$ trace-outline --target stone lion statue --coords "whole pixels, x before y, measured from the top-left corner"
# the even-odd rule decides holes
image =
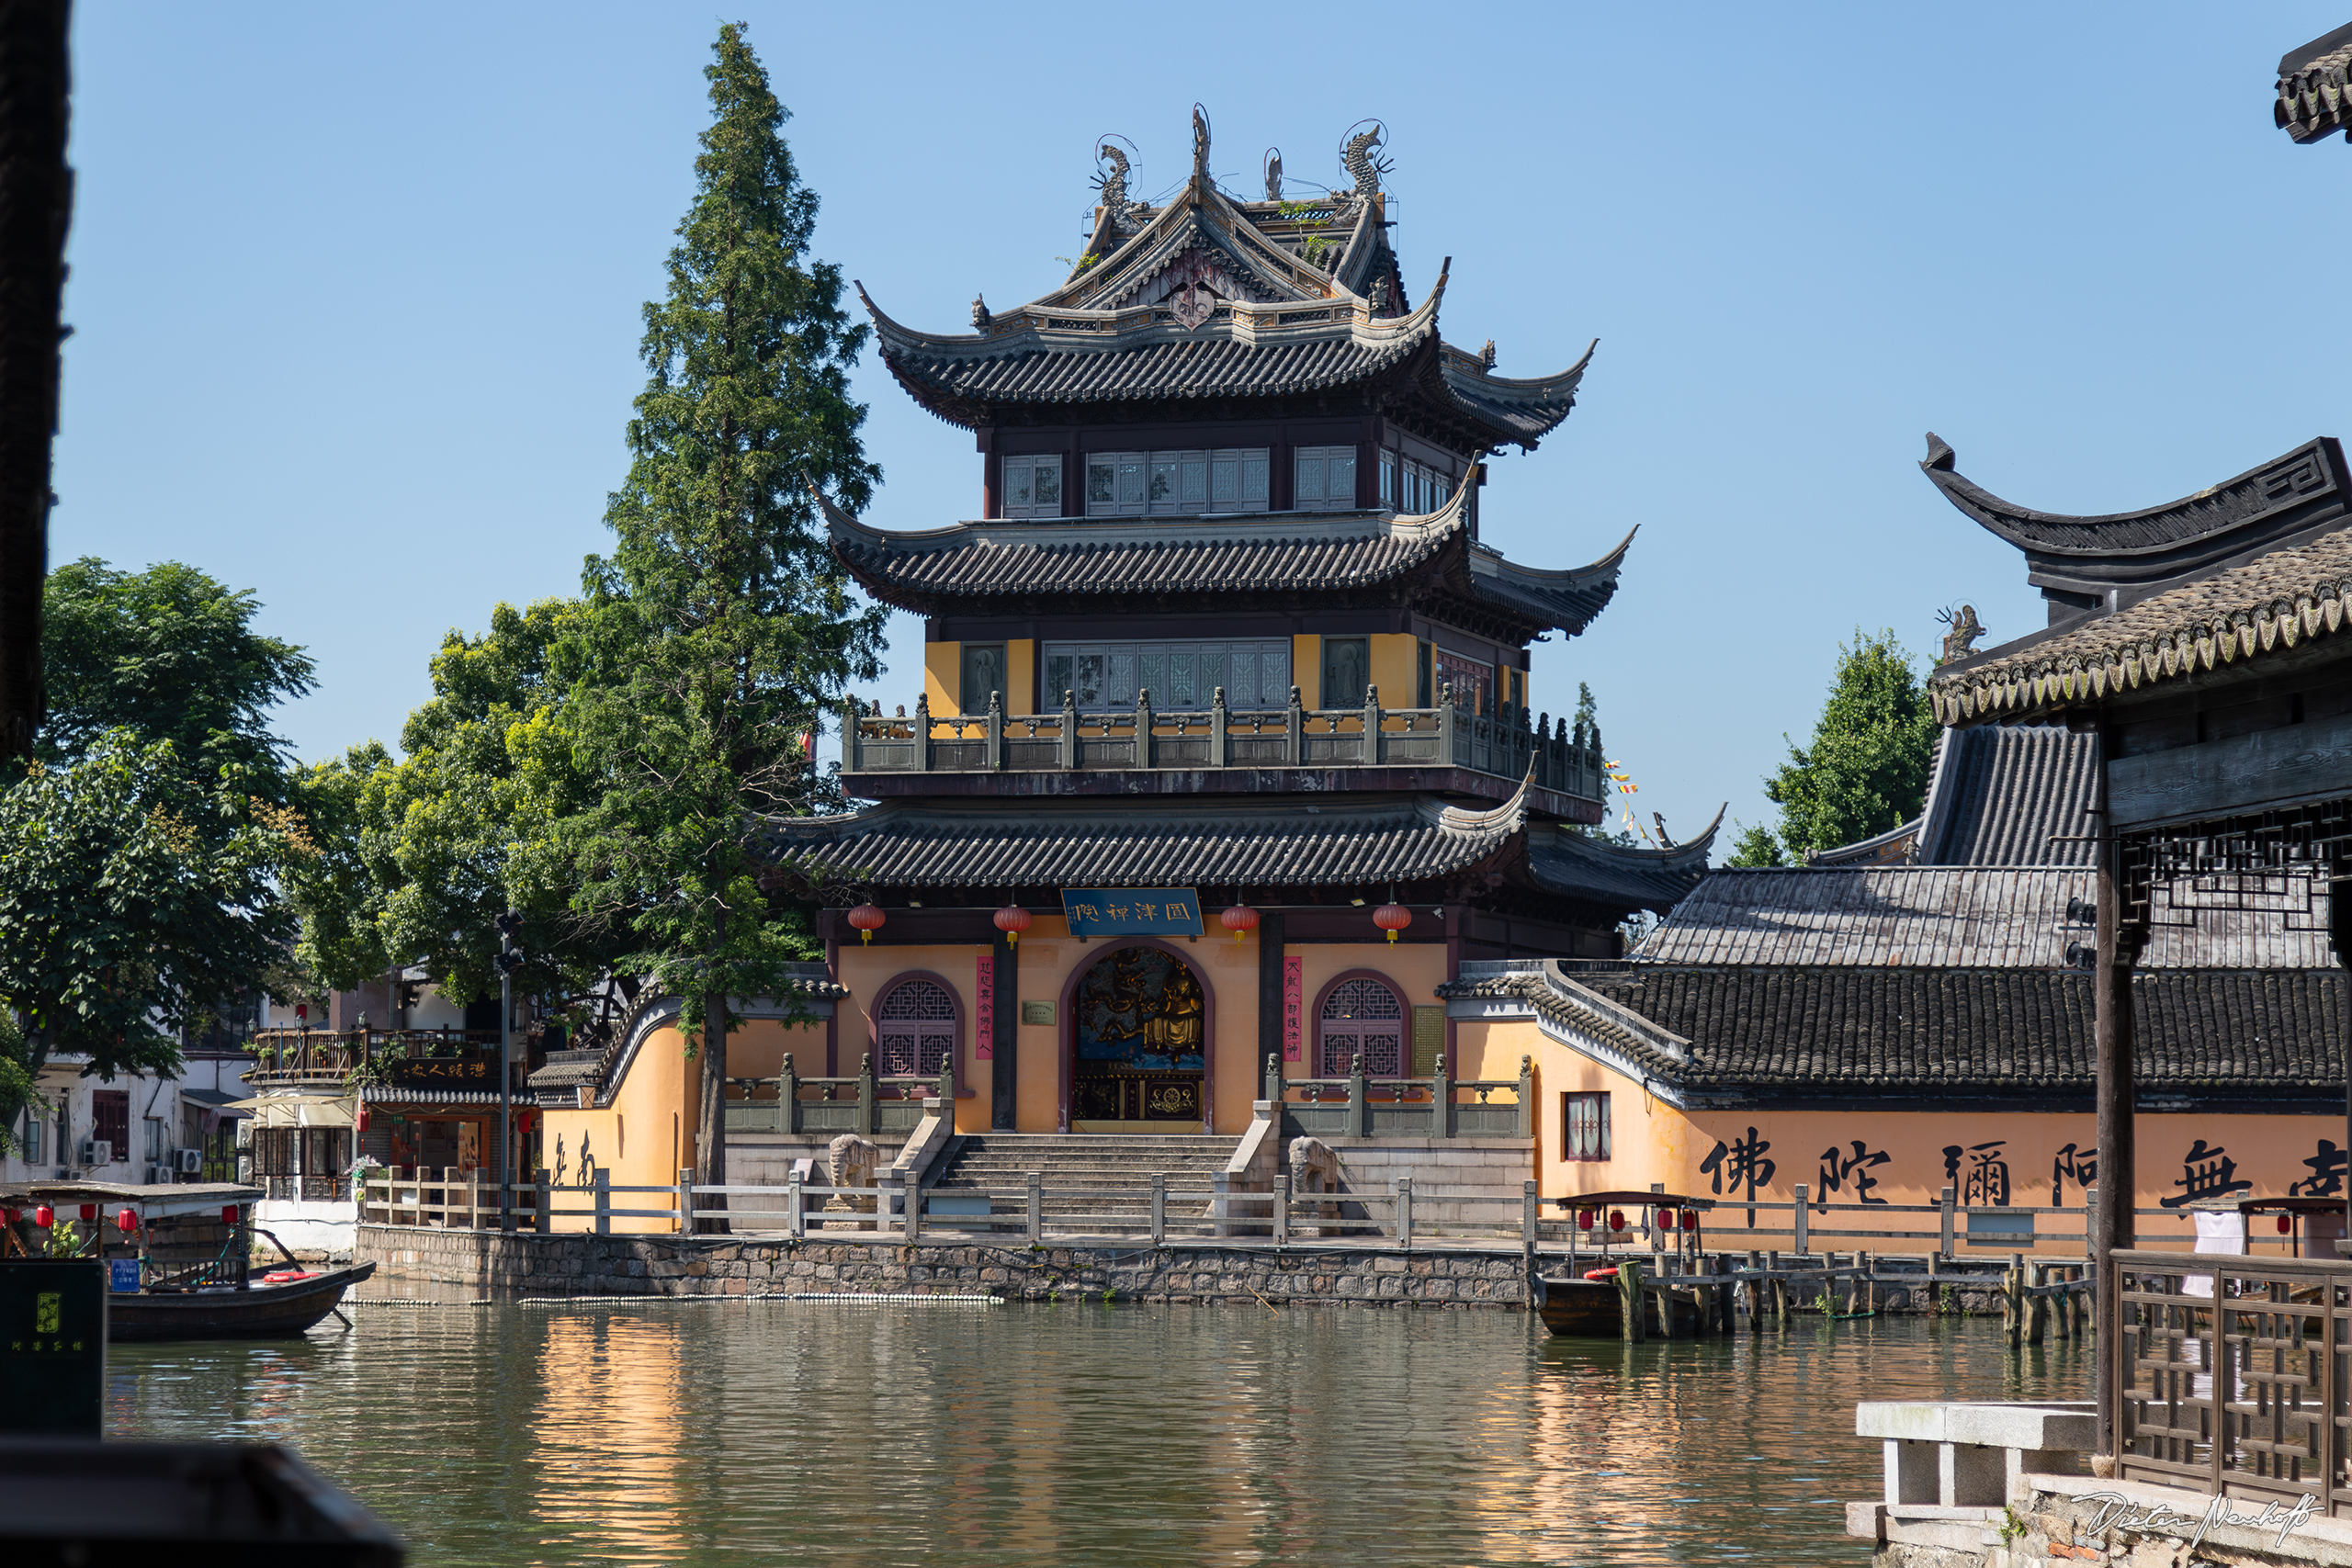
[[[827,1162],[828,1185],[837,1188],[873,1187],[883,1159],[881,1147],[871,1140],[854,1134],[842,1134],[832,1140],[828,1148]],[[848,1198],[837,1193],[827,1200],[826,1212],[873,1213],[876,1205],[874,1197]],[[861,1224],[851,1228],[865,1228]]]

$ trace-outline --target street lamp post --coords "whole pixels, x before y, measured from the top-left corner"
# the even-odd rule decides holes
[[[496,1143],[498,1228],[503,1234],[513,1230],[511,1198],[513,1167],[509,1145],[511,1121],[511,1041],[513,1001],[513,976],[526,959],[520,945],[522,916],[510,908],[498,916],[495,922],[501,940],[501,949],[494,961],[501,976],[500,1111]]]

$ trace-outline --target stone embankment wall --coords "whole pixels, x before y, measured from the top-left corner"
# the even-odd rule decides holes
[[[842,1292],[986,1293],[1032,1301],[1079,1294],[1120,1301],[1523,1308],[1528,1293],[1519,1250],[1396,1250],[1237,1247],[1211,1244],[1089,1247],[1019,1243],[878,1245],[808,1240],[563,1235],[547,1236],[362,1224],[356,1257],[378,1263],[372,1294],[404,1279],[546,1295],[661,1294],[742,1294]]]

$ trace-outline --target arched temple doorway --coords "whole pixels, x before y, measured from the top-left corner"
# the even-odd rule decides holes
[[[1172,1134],[1207,1129],[1210,1120],[1208,1057],[1212,1037],[1212,1005],[1203,975],[1180,953],[1157,942],[1130,942],[1113,949],[1072,976],[1062,1013],[1066,1020],[1063,1118],[1066,1130],[1159,1131]]]

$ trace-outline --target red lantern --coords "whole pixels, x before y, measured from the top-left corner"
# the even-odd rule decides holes
[[[34,1224],[38,1228],[46,1229],[52,1228],[54,1222],[54,1213],[51,1206],[44,1204],[36,1208],[34,1212]]]
[[[86,1224],[95,1224],[98,1217],[98,1205],[94,1202],[80,1205],[80,1218]]]
[[[0,1211],[0,1218],[4,1218],[6,1224],[12,1226],[21,1222],[22,1210],[11,1207]]]
[[[1595,1212],[1589,1209],[1577,1211],[1577,1223],[1580,1229],[1588,1231],[1593,1228],[1596,1217]]]
[[[1019,935],[1030,928],[1034,918],[1027,909],[1016,904],[1009,904],[994,912],[993,922],[998,930],[1006,933],[1009,946],[1017,946]]]
[[[1679,1213],[1679,1228],[1686,1232],[1692,1232],[1697,1229],[1699,1221],[1698,1212],[1686,1209]]]
[[[358,1109],[355,1117],[355,1130],[363,1134],[369,1129],[371,1112],[368,1107],[363,1103]]]
[[[1377,908],[1374,914],[1374,924],[1387,933],[1387,940],[1392,945],[1397,941],[1397,933],[1410,925],[1412,919],[1410,911],[1400,905],[1391,902]]]
[[[1609,1228],[1612,1231],[1622,1231],[1625,1229],[1625,1217],[1622,1210],[1611,1210],[1609,1216]]]
[[[240,1207],[235,1204],[223,1205],[220,1213],[220,1223],[225,1226],[233,1228],[240,1224]]]
[[[870,903],[865,903],[850,909],[847,914],[848,922],[860,931],[862,943],[870,943],[872,931],[885,924],[885,914],[881,908]]]
[[[136,1213],[127,1206],[119,1212],[117,1218],[118,1230],[125,1235],[132,1234],[137,1228],[138,1224]]]
[[[1224,910],[1220,917],[1220,922],[1224,928],[1233,932],[1236,942],[1244,942],[1249,932],[1258,928],[1261,918],[1258,911],[1243,903],[1238,902]]]
[[[2278,1230],[2282,1235],[2291,1234],[2292,1228],[2292,1222],[2291,1215],[2287,1213],[2281,1213],[2278,1218]]]

